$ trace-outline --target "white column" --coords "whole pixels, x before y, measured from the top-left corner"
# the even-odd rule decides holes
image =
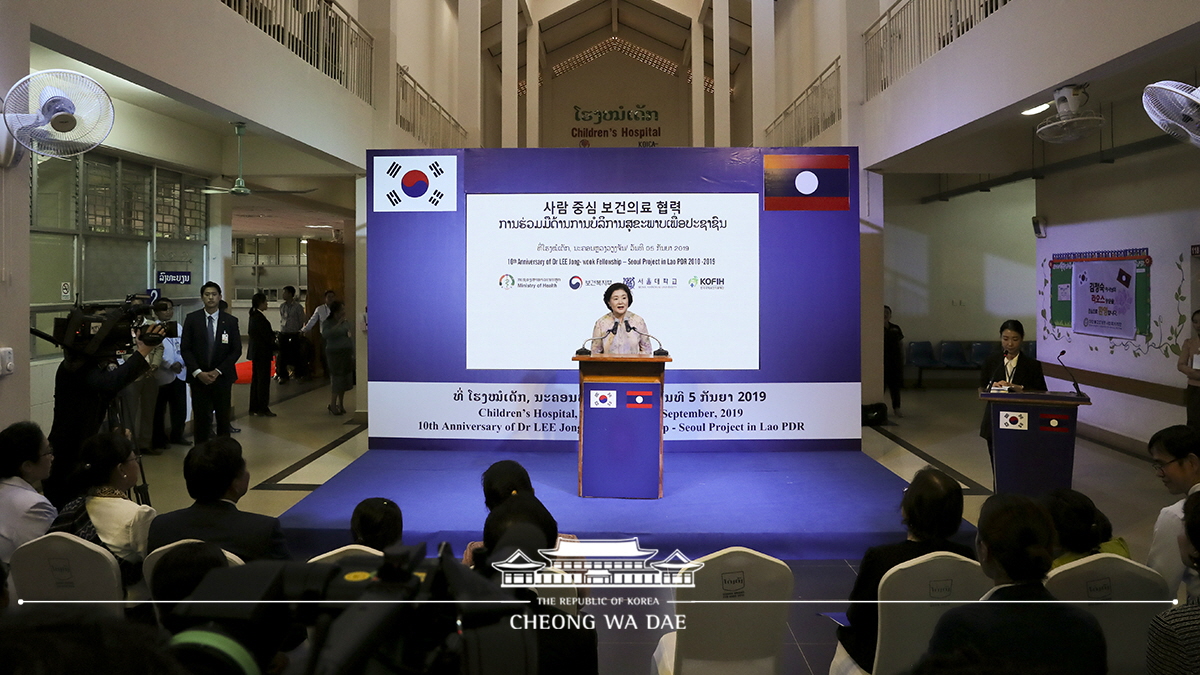
[[[531,148],[540,147],[540,89],[539,85],[540,65],[540,36],[538,22],[530,17],[530,24],[527,29],[526,62],[526,147]]]
[[[518,72],[518,0],[503,0],[502,9],[502,47],[501,145],[505,148],[514,148],[518,146],[517,92]]]
[[[702,14],[692,20],[690,44],[691,48],[691,66],[692,76],[691,91],[692,131],[693,147],[705,147],[705,126],[706,114],[704,80],[705,76],[704,48],[705,44]]]
[[[775,63],[776,59],[774,37],[774,0],[752,0],[752,77],[753,99],[752,105],[753,115],[753,146],[762,147],[766,145],[766,127],[771,123],[778,112],[775,94]]]
[[[458,0],[459,70],[460,74],[458,88],[459,104],[457,118],[469,135],[465,144],[469,147],[480,147],[482,143],[481,112],[481,27],[480,0]]]
[[[713,54],[714,84],[714,147],[729,147],[731,136],[730,66],[730,58],[729,53],[730,45],[729,0],[713,0]]]

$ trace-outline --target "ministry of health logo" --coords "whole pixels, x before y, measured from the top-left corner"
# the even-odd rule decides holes
[[[512,275],[508,274],[503,274],[499,279],[499,286],[503,289],[507,290],[512,288],[515,284],[515,279]]]
[[[554,549],[539,549],[539,553],[548,560],[549,564],[532,560],[519,550],[502,562],[491,563],[493,567],[502,573],[501,587],[578,587],[582,586],[660,588],[694,587],[694,573],[705,565],[691,560],[677,549],[661,561],[649,561],[659,550],[641,548],[637,538],[585,540],[564,539],[560,537]]]

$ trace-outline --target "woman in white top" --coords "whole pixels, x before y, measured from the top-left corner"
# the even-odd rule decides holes
[[[45,534],[58,514],[47,498],[38,492],[34,486],[49,476],[53,460],[53,452],[43,432],[35,422],[24,421],[15,423],[0,432],[0,562],[9,563],[13,552],[21,545]]]
[[[641,317],[627,310],[634,300],[631,289],[625,283],[614,283],[607,288],[604,294],[604,300],[610,311],[595,322],[591,350],[596,354],[621,355],[651,355],[652,349],[645,322]]]
[[[156,513],[151,506],[135,504],[127,494],[140,478],[140,458],[132,442],[123,435],[114,433],[101,433],[86,440],[81,448],[80,488],[85,490],[82,495],[66,505],[50,530],[69,533],[107,548],[119,560],[128,600],[149,599],[149,593],[141,574],[141,564],[147,553],[149,526]]]

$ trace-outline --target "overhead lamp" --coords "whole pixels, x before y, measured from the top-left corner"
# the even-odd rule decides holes
[[[321,229],[333,229],[333,225],[305,225],[306,228]]]
[[[1022,111],[1021,114],[1025,116],[1030,116],[1039,114],[1044,112],[1049,109],[1051,104],[1048,102],[1042,104],[1026,110]]]

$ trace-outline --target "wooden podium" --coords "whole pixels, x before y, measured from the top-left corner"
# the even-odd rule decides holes
[[[580,412],[578,468],[578,495],[584,497],[635,498],[661,498],[663,465],[662,426],[662,399],[665,364],[672,361],[671,357],[594,355],[572,357],[580,365]]]
[[[1089,397],[1071,392],[1037,392],[995,393],[984,391],[979,398],[988,403],[988,414],[992,437],[995,489],[997,493],[1018,493],[1037,498],[1054,489],[1071,487],[1078,405],[1091,405]]]

